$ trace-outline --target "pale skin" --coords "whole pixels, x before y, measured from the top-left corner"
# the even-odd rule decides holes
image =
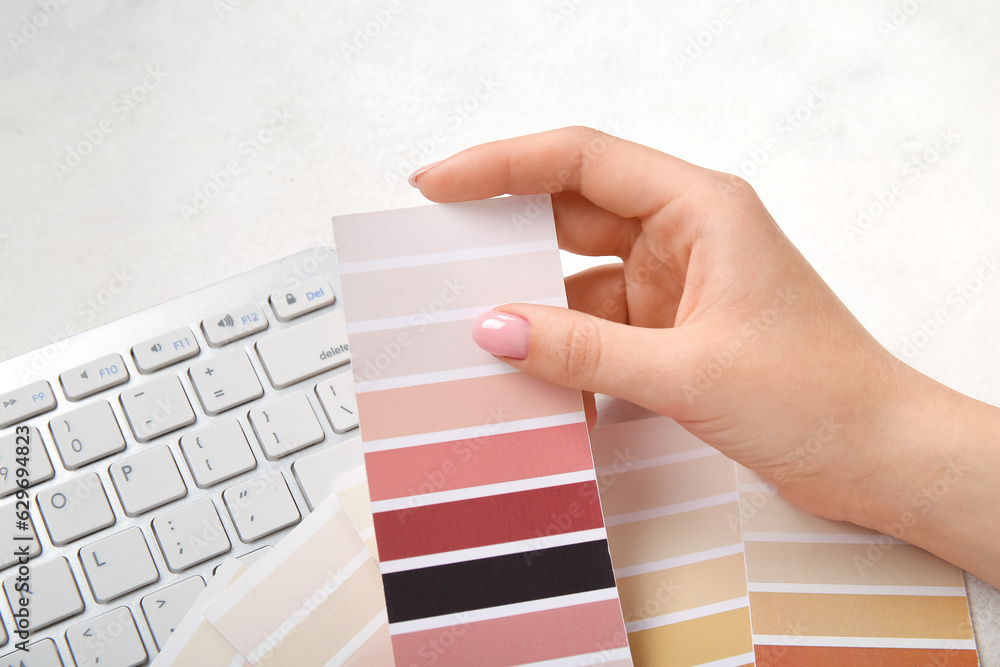
[[[617,396],[673,418],[693,434],[764,477],[788,500],[815,514],[894,534],[1000,587],[1000,410],[948,388],[897,360],[865,330],[780,230],[751,187],[737,177],[701,168],[655,150],[585,128],[569,128],[476,146],[414,173],[410,181],[433,202],[457,202],[510,194],[552,193],[559,247],[585,256],[617,255],[623,262],[586,271],[565,279],[570,310],[530,304],[507,304],[497,310],[525,319],[526,358],[498,357],[529,374],[588,392],[592,414],[593,392]]]

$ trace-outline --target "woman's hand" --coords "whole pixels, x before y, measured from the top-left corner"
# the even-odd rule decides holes
[[[811,512],[888,532],[915,505],[920,486],[962,470],[970,487],[934,504],[901,536],[996,581],[1000,578],[1000,546],[963,543],[963,535],[977,528],[966,524],[986,493],[997,494],[996,476],[982,471],[984,452],[994,470],[1000,465],[1000,447],[990,445],[988,433],[1000,441],[999,411],[947,389],[894,359],[857,321],[781,231],[750,186],[737,177],[701,168],[660,152],[585,128],[568,128],[473,147],[414,173],[410,181],[429,199],[443,203],[479,199],[505,194],[552,193],[559,247],[586,256],[616,255],[622,262],[582,272],[565,280],[571,310],[528,304],[508,304],[480,318],[473,334],[478,344],[524,372],[566,386],[618,396],[673,418],[696,436],[765,477],[788,499]]]

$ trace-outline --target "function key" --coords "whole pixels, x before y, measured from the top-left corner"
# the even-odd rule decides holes
[[[109,388],[127,382],[129,378],[129,374],[120,354],[109,354],[86,364],[70,369],[60,374],[59,378],[68,399],[75,401],[82,399]]]
[[[202,321],[201,325],[209,344],[213,347],[219,347],[267,328],[268,322],[262,310],[254,304],[248,303],[207,318]]]
[[[200,347],[190,328],[183,327],[140,343],[132,347],[132,354],[140,373],[150,373],[198,355],[200,351]]]
[[[0,394],[0,428],[5,428],[21,421],[53,410],[56,406],[56,401],[54,393],[48,381],[40,380],[6,393]]]
[[[271,306],[277,318],[282,322],[286,322],[334,303],[335,295],[327,280],[321,276],[317,276],[311,279],[295,285],[289,288],[274,292],[270,297]]]

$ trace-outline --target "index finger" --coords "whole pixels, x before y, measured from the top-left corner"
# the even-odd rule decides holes
[[[416,175],[415,184],[428,199],[439,202],[452,202],[484,199],[503,194],[539,194],[575,190],[595,204],[623,218],[647,218],[681,195],[699,175],[700,168],[675,157],[589,128],[571,127],[479,145],[454,155]]]

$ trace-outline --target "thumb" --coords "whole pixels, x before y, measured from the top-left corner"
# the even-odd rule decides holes
[[[644,328],[612,322],[570,309],[531,304],[507,304],[480,316],[475,322],[472,334],[477,345],[511,365],[535,377],[568,387],[616,396],[656,411],[662,411],[680,396],[686,347],[687,337],[677,330]]]

